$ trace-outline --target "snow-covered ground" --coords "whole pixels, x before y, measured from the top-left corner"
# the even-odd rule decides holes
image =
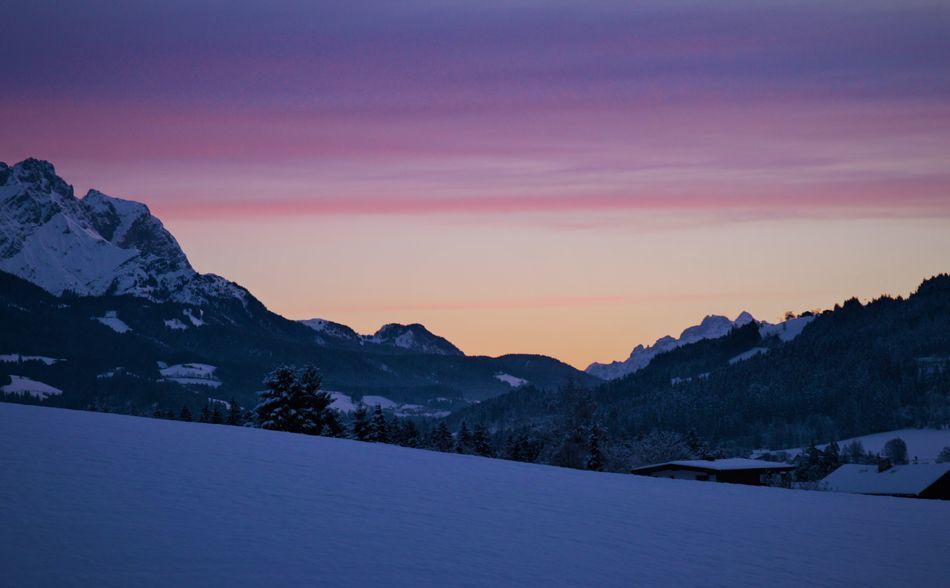
[[[856,440],[861,442],[865,450],[877,453],[882,452],[887,441],[897,438],[903,439],[907,445],[909,458],[927,462],[934,461],[944,447],[950,447],[950,429],[902,429],[856,437],[838,442],[840,449]],[[791,458],[802,452],[803,448],[783,449]],[[753,453],[753,457],[766,453],[769,450],[760,450]],[[823,450],[828,444],[821,444],[816,446]]]
[[[383,396],[371,395],[364,396],[359,400],[355,400],[350,396],[344,393],[336,391],[327,391],[331,397],[332,401],[330,406],[334,409],[346,413],[354,412],[361,404],[368,410],[373,410],[377,404],[383,409],[391,411],[397,416],[404,417],[427,417],[440,418],[450,415],[450,411],[434,409],[424,405],[397,403]]]
[[[14,363],[34,361],[42,362],[48,366],[64,360],[44,356],[30,355],[15,354],[0,354],[0,362],[9,363]]]
[[[285,586],[626,586],[691,585],[792,586],[940,586],[950,572],[950,504],[943,502],[763,488],[596,473],[419,450],[250,429],[0,403],[0,455],[4,456],[0,492],[0,561],[4,586],[280,585]]]
[[[216,366],[199,363],[188,363],[184,364],[177,364],[165,367],[160,367],[159,370],[164,379],[187,385],[200,385],[209,386],[217,388],[222,382],[215,376]]]
[[[200,316],[196,316],[192,313],[191,309],[183,309],[183,315],[191,322],[193,326],[198,327],[202,326],[206,323]],[[202,316],[203,316],[203,313],[198,313]]]
[[[772,324],[764,323],[760,328],[760,335],[764,337],[775,335],[783,342],[788,342],[798,337],[806,326],[814,320],[816,316],[811,315],[792,318],[778,324]]]
[[[340,392],[334,391],[325,391],[330,394],[332,401],[330,406],[335,410],[346,413],[349,413],[355,411],[359,403],[355,402],[350,396]]]
[[[11,383],[5,385],[0,388],[0,392],[22,396],[27,395],[38,399],[43,400],[51,396],[62,395],[62,390],[39,381],[34,380],[30,378],[16,375],[10,375]]]
[[[366,395],[362,397],[361,402],[365,405],[371,408],[378,405],[383,409],[391,409],[397,406],[397,403],[385,397],[377,395]]]
[[[530,383],[526,380],[506,373],[495,373],[495,378],[507,384],[512,387],[519,387]]]
[[[733,357],[728,361],[730,365],[743,361],[747,360],[760,354],[767,353],[769,348],[761,347],[754,347],[749,350],[739,354]]]
[[[116,332],[122,334],[131,331],[131,328],[123,321],[118,317],[116,311],[109,311],[102,317],[95,317],[95,320],[112,329]]]

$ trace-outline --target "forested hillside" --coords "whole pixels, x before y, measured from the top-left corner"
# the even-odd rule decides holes
[[[950,275],[941,275],[925,281],[908,299],[884,296],[864,305],[853,298],[815,318],[797,339],[784,343],[773,337],[762,339],[753,324],[737,329],[721,339],[700,341],[659,356],[645,369],[587,392],[570,388],[555,392],[521,389],[451,415],[451,423],[481,423],[496,431],[499,439],[525,434],[547,445],[562,445],[573,435],[575,445],[589,444],[590,432],[598,428],[599,443],[611,451],[625,452],[647,437],[661,443],[692,445],[693,455],[715,446],[732,453],[759,447],[793,447],[903,427],[942,426],[950,423]]]
[[[322,339],[312,328],[272,313],[249,294],[245,300],[213,299],[199,305],[151,301],[131,296],[55,296],[14,275],[0,271],[0,400],[41,403],[57,406],[150,414],[157,410],[178,412],[184,405],[197,414],[211,396],[224,401],[234,397],[243,405],[255,405],[265,375],[280,364],[313,365],[319,369],[327,388],[357,397],[376,394],[398,402],[414,403],[443,410],[501,394],[512,388],[498,374],[530,382],[542,388],[555,389],[572,376],[589,385],[600,381],[553,358],[531,355],[510,355],[497,358],[423,353],[393,345],[369,344],[361,345]],[[63,392],[45,398],[8,392],[12,377],[26,378]]]

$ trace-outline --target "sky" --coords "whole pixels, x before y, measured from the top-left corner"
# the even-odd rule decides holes
[[[219,273],[247,287],[271,309],[291,318],[326,317],[368,333],[389,322],[420,322],[471,354],[547,353],[582,368],[591,362],[624,359],[635,345],[679,332],[708,314],[736,315],[743,309],[772,322],[786,312],[825,308],[852,296],[910,293],[923,278],[950,269],[950,2],[880,1],[573,2],[546,1],[418,2],[53,2],[12,0],[5,9],[0,160],[12,163],[29,156],[50,160],[80,195],[90,188],[145,202],[176,236],[198,271]]]

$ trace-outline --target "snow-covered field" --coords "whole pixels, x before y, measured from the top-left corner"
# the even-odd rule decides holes
[[[118,333],[121,334],[131,331],[131,329],[125,322],[118,318],[117,311],[107,311],[103,317],[94,317],[94,319]]]
[[[495,373],[495,378],[505,383],[514,388],[519,387],[530,383],[526,380],[506,373]]]
[[[450,415],[450,411],[438,410],[424,405],[397,403],[385,397],[376,395],[367,395],[358,400],[354,400],[351,396],[338,391],[328,391],[332,398],[331,408],[346,413],[350,413],[354,411],[361,405],[371,412],[377,404],[382,409],[392,411],[396,416],[405,417],[409,416],[418,417],[428,417],[439,418]]]
[[[944,502],[761,488],[594,473],[403,448],[248,429],[0,403],[0,570],[3,586],[291,585],[296,586],[644,586],[669,585],[821,586],[940,586],[950,573],[950,504]]]
[[[861,442],[865,450],[877,453],[881,453],[887,441],[897,438],[903,439],[907,445],[909,458],[927,462],[934,461],[944,447],[950,447],[950,429],[900,429],[843,440],[838,442],[840,449],[844,449],[847,445],[856,440]],[[804,449],[798,448],[783,450],[791,457],[798,455]],[[767,449],[754,452],[753,456],[768,452]],[[816,446],[823,450],[828,444],[821,444]]]
[[[162,367],[163,363],[159,363],[159,370],[164,379],[187,385],[202,385],[216,388],[220,386],[222,382],[215,377],[216,366],[199,363],[194,363],[178,364],[170,366]]]
[[[384,409],[391,409],[396,407],[397,403],[385,397],[376,395],[364,395],[361,400],[362,403],[371,408],[377,405]]]
[[[62,395],[62,390],[27,377],[15,375],[10,375],[11,382],[1,387],[0,392],[22,396],[27,395],[38,399],[43,400],[50,396]]]
[[[13,363],[37,361],[49,366],[64,360],[45,356],[33,355],[24,355],[15,353],[13,354],[0,354],[0,362],[9,363]]]

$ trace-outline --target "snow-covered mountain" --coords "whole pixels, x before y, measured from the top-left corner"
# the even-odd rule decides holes
[[[210,299],[236,299],[244,301],[248,295],[246,290],[216,275],[196,273],[175,239],[144,204],[109,196],[92,189],[81,200],[74,195],[73,188],[57,175],[51,163],[30,158],[10,167],[0,161],[0,269],[21,277],[57,295],[69,292],[80,295],[127,294],[159,302],[170,301],[199,305]]]
[[[361,343],[364,336],[357,333],[351,328],[345,325],[324,319],[316,318],[298,321],[302,324],[312,329],[317,333],[317,342],[321,345],[328,345],[341,342]]]
[[[432,333],[421,324],[411,324],[407,325],[392,323],[384,325],[374,335],[361,335],[348,326],[319,318],[299,321],[318,333],[318,343],[325,345],[342,342],[362,344],[373,344],[394,347],[418,353],[434,355],[463,356],[463,352],[446,339]]]
[[[413,324],[405,325],[392,323],[383,326],[373,335],[370,341],[380,344],[393,346],[425,354],[450,355],[460,356],[464,353],[447,340],[430,332],[422,324]]]
[[[593,362],[585,371],[590,374],[605,380],[617,379],[644,368],[658,355],[704,339],[715,339],[725,336],[734,328],[743,326],[751,322],[757,322],[762,337],[777,336],[784,342],[794,339],[814,317],[810,316],[802,316],[777,324],[772,324],[762,321],[757,321],[750,313],[743,311],[733,320],[721,315],[710,315],[704,318],[700,324],[686,328],[678,338],[667,336],[660,338],[651,346],[637,345],[626,360],[613,362],[606,364]]]

